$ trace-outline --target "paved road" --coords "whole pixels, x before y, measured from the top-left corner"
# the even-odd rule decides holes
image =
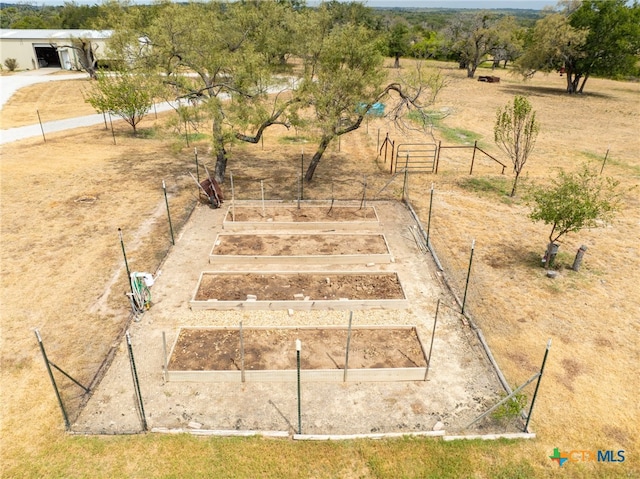
[[[86,77],[86,73],[76,73],[61,75],[54,75],[50,73],[59,72],[59,69],[40,69],[0,77],[0,107],[2,107],[18,89],[41,82],[75,79]],[[100,114],[93,114],[84,116],[42,123],[45,134],[76,128],[90,126],[103,123],[105,118]],[[42,136],[42,131],[39,124],[34,124],[21,127],[0,130],[0,144],[3,144],[32,137]],[[161,112],[171,109],[171,105],[166,103],[156,105],[156,111]]]

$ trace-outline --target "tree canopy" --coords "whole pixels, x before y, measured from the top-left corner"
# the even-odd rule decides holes
[[[515,96],[513,102],[498,110],[494,131],[494,139],[499,148],[508,155],[513,164],[515,176],[510,197],[515,195],[518,179],[534,147],[539,130],[539,125],[536,119],[536,114],[527,98],[520,96]]]
[[[550,185],[534,189],[529,200],[532,210],[529,216],[533,221],[542,221],[551,227],[549,235],[549,244],[553,244],[568,233],[577,232],[585,228],[596,227],[611,220],[620,207],[620,196],[617,190],[619,182],[608,177],[604,178],[593,172],[585,165],[580,171],[572,173],[561,171],[557,178],[553,179]]]
[[[142,16],[140,10],[122,11],[116,3],[111,5],[111,18],[119,24],[110,41],[110,47],[121,65],[126,65],[134,71],[154,75],[163,88],[159,90],[166,100],[186,100],[207,114],[212,124],[212,143],[216,161],[215,173],[217,181],[223,181],[226,169],[228,144],[233,141],[257,142],[268,127],[276,124],[314,129],[319,132],[319,143],[304,178],[310,182],[327,147],[333,139],[358,128],[369,110],[385,97],[394,96],[393,106],[388,109],[395,117],[406,107],[419,108],[423,98],[433,102],[433,94],[422,97],[423,91],[437,92],[444,84],[423,79],[421,85],[384,84],[383,60],[386,48],[385,38],[371,23],[369,11],[360,5],[330,2],[313,9],[300,7],[292,2],[271,0],[258,2],[158,4],[153,17]]]
[[[611,77],[638,72],[637,64],[640,51],[640,4],[636,1],[630,5],[624,0],[583,0],[576,9],[572,3],[567,4],[562,12],[553,12],[537,22],[531,34],[528,48],[518,62],[518,66],[523,75],[530,76],[537,72],[563,71],[566,75],[567,93],[582,93],[588,78],[592,75]]]

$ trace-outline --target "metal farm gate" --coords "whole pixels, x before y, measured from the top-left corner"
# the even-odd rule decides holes
[[[432,173],[436,171],[436,162],[438,147],[435,143],[422,143],[420,144],[401,144],[397,146],[395,157],[392,162],[392,170],[398,171],[406,168],[409,172],[421,172]]]

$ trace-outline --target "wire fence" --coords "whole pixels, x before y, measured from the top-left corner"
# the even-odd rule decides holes
[[[474,272],[475,250],[483,246],[474,243],[473,238],[463,237],[451,241],[451,234],[442,234],[446,224],[442,219],[448,216],[453,210],[448,203],[445,195],[426,188],[424,179],[417,181],[411,176],[419,173],[412,173],[401,167],[391,174],[379,174],[364,172],[360,175],[331,174],[324,171],[316,173],[313,183],[304,181],[305,159],[301,154],[299,165],[292,164],[272,175],[257,174],[241,170],[228,170],[229,181],[233,181],[233,193],[228,182],[225,191],[226,203],[234,200],[297,201],[342,201],[405,200],[414,206],[428,237],[429,246],[444,274],[445,281],[453,294],[460,309],[455,313],[473,318],[477,305],[481,304],[489,288]],[[65,377],[61,379],[60,394],[51,372],[49,372],[64,415],[67,429],[84,408],[112,362],[117,351],[116,347],[111,349],[89,385],[82,387],[83,391],[74,390],[74,379],[65,373]],[[120,343],[126,340],[134,391],[133,401],[140,422],[124,428],[125,433],[148,429],[144,409],[144,378],[138,377],[133,354],[135,347],[124,327],[115,342]],[[442,154],[438,148],[439,173],[445,182],[461,173],[469,174],[469,156],[461,150],[452,150]],[[495,173],[495,162],[491,159],[477,157],[471,160],[475,173],[490,172]],[[45,355],[45,360],[49,367],[49,361]],[[474,155],[478,145],[474,145]]]

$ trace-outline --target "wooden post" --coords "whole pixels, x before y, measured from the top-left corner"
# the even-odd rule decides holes
[[[474,143],[474,147],[472,157],[471,165],[469,174],[471,175],[473,171],[473,169],[475,157],[477,146],[477,139]]]
[[[575,272],[579,271],[582,261],[584,255],[587,249],[586,245],[581,245],[577,252],[572,268]]]
[[[439,173],[438,172],[439,163],[441,147],[441,140],[438,141],[438,146],[436,158],[435,167],[435,174]]]

